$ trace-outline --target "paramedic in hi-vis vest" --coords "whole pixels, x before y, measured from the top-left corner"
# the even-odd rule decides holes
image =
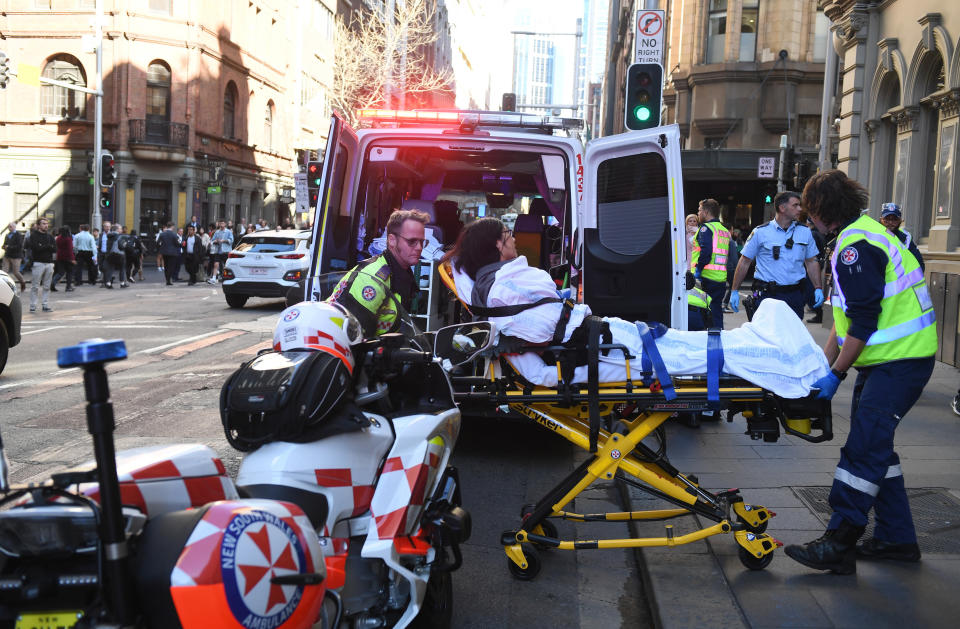
[[[699,203],[698,216],[702,225],[694,240],[690,264],[690,269],[696,278],[700,280],[703,290],[710,296],[712,301],[710,306],[714,327],[723,329],[722,301],[726,291],[726,266],[730,243],[730,233],[719,221],[719,203],[713,199],[705,199]]]
[[[838,233],[831,263],[834,288],[831,299],[835,324],[824,351],[833,369],[813,385],[822,399],[831,399],[850,367],[858,369],[853,391],[850,430],[835,472],[829,503],[833,512],[824,536],[814,541],[785,548],[786,555],[809,567],[847,575],[856,572],[856,559],[884,559],[913,562],[921,559],[898,456],[894,451],[895,430],[919,397],[933,370],[937,339],[934,311],[920,264],[899,239],[874,219],[859,214],[868,204],[864,188],[837,169],[812,176],[804,189],[801,203],[821,233]],[[872,538],[857,543],[864,530],[869,510],[874,509],[876,524]]]

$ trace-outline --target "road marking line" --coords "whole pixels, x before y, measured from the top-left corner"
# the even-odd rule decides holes
[[[257,354],[260,350],[272,348],[272,341],[265,341],[254,345],[237,351],[232,354],[233,356],[252,355]]]
[[[176,341],[136,352],[140,354],[154,354],[182,344],[205,338],[220,333],[220,330],[214,330],[209,332]]]
[[[191,352],[217,343],[247,333],[239,330],[229,330],[206,338],[200,339],[186,345],[179,346],[164,352],[162,355],[171,358],[179,358]]]
[[[24,336],[41,332],[65,328],[68,326],[52,326],[50,327],[42,328],[34,330],[28,331],[22,331],[20,336]]]

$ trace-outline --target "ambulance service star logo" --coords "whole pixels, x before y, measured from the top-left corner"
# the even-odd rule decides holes
[[[236,514],[224,531],[220,550],[223,581],[226,594],[233,615],[242,626],[278,627],[290,617],[302,597],[303,586],[298,585],[283,585],[272,582],[274,578],[304,572],[305,556],[299,539],[288,524],[273,514],[261,511],[249,511]]]

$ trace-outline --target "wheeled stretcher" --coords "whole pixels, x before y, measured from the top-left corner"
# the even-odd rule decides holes
[[[773,513],[762,506],[747,504],[736,488],[715,494],[700,487],[696,476],[681,473],[667,460],[663,423],[676,412],[726,411],[727,422],[740,414],[746,421],[746,433],[753,439],[775,442],[782,431],[813,443],[832,439],[831,403],[813,398],[784,399],[743,379],[723,375],[721,367],[712,360],[707,374],[671,378],[657,359],[655,348],[639,361],[622,345],[602,342],[599,334],[589,334],[585,350],[590,376],[586,384],[572,384],[571,353],[584,357],[584,348],[530,346],[521,340],[502,337],[496,345],[477,355],[485,360],[474,360],[474,374],[452,377],[455,396],[466,416],[493,406],[521,414],[592,454],[534,505],[523,506],[521,527],[501,533],[511,573],[518,579],[532,580],[540,570],[537,547],[570,550],[682,545],[723,533],[733,533],[739,546],[739,558],[748,569],[759,570],[767,567],[779,542],[764,532]],[[559,539],[553,520],[561,519],[575,522],[665,520],[697,514],[714,524],[684,535],[675,535],[668,524],[662,537],[575,541]],[[643,511],[584,514],[567,510],[573,500],[596,481],[609,481],[615,477],[676,507]],[[532,386],[511,365],[510,356],[534,350],[557,364],[557,387]],[[622,350],[626,359],[626,379],[622,382],[597,382],[597,356],[609,350]],[[644,440],[658,438],[660,446],[655,450]]]

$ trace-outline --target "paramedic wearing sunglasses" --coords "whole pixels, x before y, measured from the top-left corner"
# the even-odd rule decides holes
[[[933,370],[938,341],[934,312],[922,269],[903,243],[874,219],[860,213],[867,204],[866,190],[837,169],[815,174],[805,186],[801,201],[820,233],[839,233],[831,260],[834,288],[831,299],[834,325],[824,351],[833,369],[813,385],[821,399],[831,399],[851,366],[858,368],[850,416],[850,429],[837,466],[829,498],[833,512],[823,537],[803,545],[787,546],[786,555],[811,568],[845,574],[856,572],[856,558],[917,562],[921,557],[898,456],[894,450],[894,435],[899,424],[918,399]],[[876,522],[873,537],[857,545],[873,508]]]
[[[395,301],[389,297],[385,289],[389,289],[404,308],[408,310],[419,289],[411,268],[419,262],[425,241],[425,225],[431,220],[427,214],[413,210],[396,210],[390,216],[386,226],[387,248],[384,253],[362,261],[341,280],[327,300],[342,304],[361,322],[364,338],[370,338],[393,331],[399,322]]]
[[[802,280],[806,274],[814,285],[814,309],[822,305],[824,297],[821,285],[820,265],[817,260],[819,250],[809,228],[796,222],[801,211],[800,194],[787,191],[777,194],[774,200],[776,215],[773,220],[754,229],[744,246],[732,282],[730,304],[735,312],[739,311],[740,300],[739,289],[753,261],[757,264],[754,279],[754,290],[759,292],[759,302],[767,298],[779,299],[787,303],[799,318],[803,319],[805,299]]]
[[[727,270],[726,266],[730,245],[730,232],[719,221],[719,203],[713,199],[706,199],[700,202],[698,209],[698,216],[702,225],[694,241],[690,261],[690,268],[696,279],[700,279],[702,288],[711,298],[710,308],[713,326],[723,330],[723,315],[722,304],[726,291]]]

